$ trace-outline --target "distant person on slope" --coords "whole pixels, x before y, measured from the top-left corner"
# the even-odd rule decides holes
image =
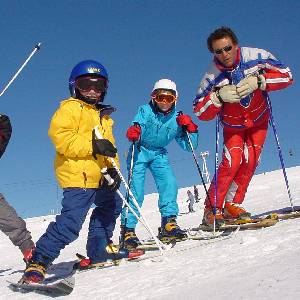
[[[200,198],[199,200],[199,193],[198,189],[196,185],[194,185],[194,198],[196,203],[199,202]]]
[[[134,152],[131,186],[132,192],[140,207],[144,200],[144,194],[145,172],[148,167],[155,180],[159,195],[158,204],[159,210],[161,214],[161,229],[160,236],[165,237],[172,237],[183,238],[185,235],[177,224],[176,220],[178,213],[177,195],[178,191],[177,182],[169,163],[166,147],[174,138],[179,145],[183,150],[191,151],[187,137],[182,128],[182,125],[186,127],[191,139],[194,148],[198,147],[198,133],[197,126],[192,122],[191,117],[183,114],[179,115],[175,108],[178,97],[178,93],[174,82],[168,79],[162,79],[155,83],[151,96],[151,101],[147,104],[140,107],[129,128],[126,135],[129,140],[133,142],[137,142],[138,151]],[[121,226],[121,237],[120,244],[126,247],[136,247],[140,242],[135,233],[135,229],[137,222],[136,218],[129,210],[127,219],[125,215],[126,208],[122,209]],[[132,150],[133,145],[130,146],[127,162],[128,170],[130,170]],[[129,202],[134,211],[138,214],[138,212],[130,197]],[[134,125],[139,123],[139,127]]]
[[[188,199],[187,201],[188,203],[189,212],[195,212],[193,209],[194,201],[194,197],[190,190],[187,191]]]
[[[54,165],[58,182],[63,191],[62,208],[61,214],[56,217],[56,221],[50,223],[46,231],[37,242],[36,247],[20,282],[26,283],[31,282],[42,283],[45,277],[46,272],[51,263],[59,256],[60,252],[67,245],[77,239],[88,212],[92,204],[96,205],[90,217],[89,230],[86,249],[88,258],[81,261],[76,266],[81,269],[95,267],[103,264],[110,260],[118,260],[130,257],[134,254],[126,249],[122,249],[114,245],[111,240],[115,226],[116,220],[120,214],[122,207],[122,200],[116,192],[120,185],[120,178],[110,161],[108,157],[114,157],[118,166],[119,164],[112,129],[114,121],[108,116],[116,110],[109,105],[102,105],[108,86],[108,74],[103,65],[96,61],[87,60],[79,63],[72,70],[69,80],[69,86],[71,97],[67,100],[61,102],[60,107],[53,116],[48,133],[56,149],[56,155]],[[108,168],[107,172],[115,182],[109,186],[101,171],[104,167]],[[103,138],[97,141],[93,128],[98,125]],[[136,251],[137,255],[141,255],[141,251]]]
[[[283,64],[270,53],[262,49],[246,47],[239,47],[237,37],[231,29],[226,27],[221,27],[210,34],[207,43],[209,51],[214,54],[214,59],[202,80],[193,104],[195,114],[201,121],[208,121],[214,119],[218,113],[223,127],[223,140],[224,144],[222,161],[219,167],[217,185],[216,219],[218,224],[222,224],[224,219],[248,218],[250,214],[242,206],[248,186],[257,166],[267,134],[269,113],[267,100],[268,92],[283,89],[290,85],[293,81],[290,69]],[[203,223],[212,224],[214,219],[213,207],[215,203],[215,178],[211,184],[209,191],[209,199],[206,199]]]
[[[2,194],[0,192],[0,230],[6,235],[7,235],[14,245],[18,247],[23,254],[25,262],[29,259],[35,246],[30,233],[27,229],[25,221],[20,217],[18,215],[14,208],[10,206]],[[5,151],[10,139],[12,132],[12,128],[9,117],[5,115],[0,115],[0,159]]]

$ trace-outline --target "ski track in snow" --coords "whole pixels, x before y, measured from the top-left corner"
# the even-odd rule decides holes
[[[278,222],[275,226],[258,230],[240,231],[230,239],[198,247],[184,251],[176,251],[185,245],[201,243],[201,241],[188,241],[176,244],[175,248],[166,253],[167,259],[162,261],[158,260],[146,260],[139,262],[128,262],[122,261],[119,266],[100,270],[94,270],[75,274],[76,282],[74,290],[69,296],[60,297],[66,299],[156,299],[208,299],[213,300],[222,299],[286,299],[297,299],[300,295],[299,279],[300,275],[300,251],[299,247],[300,225],[300,219],[292,219]],[[244,203],[244,207],[255,215],[259,216],[267,212],[275,212],[279,209],[291,206],[289,200],[282,171],[280,170],[254,176],[248,190]],[[49,297],[33,293],[15,293],[8,289],[6,280],[17,281],[21,276],[25,266],[18,248],[14,247],[4,234],[0,233],[1,242],[0,273],[1,299],[49,299]],[[187,196],[186,191],[192,187],[179,189],[178,198],[180,213],[177,223],[183,228],[195,227],[201,223],[203,212],[203,204],[202,200],[194,205],[195,213],[188,214]],[[88,216],[78,239],[62,251],[60,256],[53,264],[58,264],[62,262],[76,260],[75,253],[79,252],[85,255],[85,246],[89,220]],[[143,211],[151,227],[155,233],[160,223],[160,215],[157,208],[157,193],[146,195]],[[54,220],[56,216],[44,216],[25,220],[31,232],[35,241],[44,233],[50,221]],[[286,169],[295,207],[300,205],[300,166]],[[137,234],[141,240],[150,237],[149,233],[138,223]],[[118,219],[113,242],[118,243],[119,229],[119,221]],[[204,188],[199,184],[198,186],[200,197],[204,199]],[[49,270],[49,277],[65,270]]]

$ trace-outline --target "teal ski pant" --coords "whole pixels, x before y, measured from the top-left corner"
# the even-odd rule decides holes
[[[167,152],[165,148],[151,150],[141,146],[141,152],[135,150],[133,165],[133,169],[130,187],[134,197],[137,201],[140,207],[142,206],[144,199],[144,192],[145,176],[147,168],[149,169],[153,176],[159,194],[158,207],[162,217],[167,216],[178,216],[178,207],[177,200],[178,188],[176,179],[172,170],[169,164],[169,159],[166,154]],[[138,221],[129,209],[128,213],[126,225],[127,228],[135,228]],[[128,155],[127,164],[128,172],[130,171],[132,147],[131,147]],[[129,199],[129,203],[138,216],[140,215],[130,196]],[[124,225],[125,221],[126,207],[122,209],[121,224]]]

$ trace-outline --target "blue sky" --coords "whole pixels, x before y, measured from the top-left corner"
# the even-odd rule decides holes
[[[270,93],[276,126],[286,167],[299,165],[300,158],[299,135],[299,98],[300,90],[298,82],[300,70],[299,56],[300,16],[300,2],[296,1],[262,1],[216,1],[166,1],[162,0],[144,1],[75,1],[11,1],[5,0],[1,2],[0,23],[1,32],[0,89],[1,92],[32,51],[37,43],[41,43],[41,50],[36,52],[28,64],[0,99],[0,113],[10,116],[13,127],[13,136],[5,154],[0,161],[1,180],[0,191],[24,218],[48,214],[52,208],[56,211],[61,199],[61,191],[57,186],[53,165],[55,150],[47,134],[51,118],[61,102],[69,97],[68,81],[71,70],[80,61],[90,59],[98,60],[107,68],[110,83],[105,103],[115,106],[118,111],[111,116],[115,120],[114,132],[123,174],[127,176],[123,155],[130,144],[124,135],[139,106],[148,103],[154,82],[162,78],[168,78],[176,82],[179,93],[177,109],[192,116],[193,120],[199,127],[199,146],[195,153],[209,151],[208,166],[211,177],[214,173],[215,141],[215,121],[201,122],[192,114],[192,103],[201,79],[213,58],[206,47],[206,40],[210,33],[223,25],[231,27],[239,38],[239,45],[266,49],[291,68],[295,81],[288,89]],[[180,187],[202,184],[191,153],[185,152],[173,141],[168,147],[170,161]],[[281,166],[271,126],[258,169],[259,173],[277,169]],[[157,191],[150,173],[147,173],[146,194]],[[199,157],[199,163],[202,168],[202,161]],[[290,148],[294,155],[289,155]]]

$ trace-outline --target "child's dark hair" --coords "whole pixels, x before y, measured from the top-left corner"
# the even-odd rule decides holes
[[[231,39],[233,43],[233,45],[237,45],[238,43],[238,39],[235,34],[230,28],[223,26],[222,27],[216,30],[212,33],[210,35],[208,39],[207,40],[207,46],[210,52],[214,54],[214,50],[212,46],[212,42],[215,40],[221,39],[227,36],[229,36]]]

